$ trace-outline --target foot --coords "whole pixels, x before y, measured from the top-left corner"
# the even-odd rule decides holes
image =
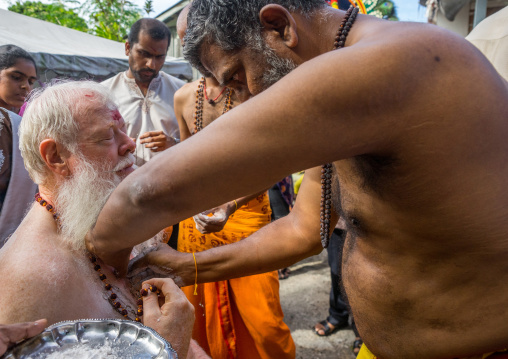
[[[352,349],[354,354],[357,355],[358,355],[359,352],[363,343],[362,339],[360,337],[356,337],[354,342],[353,345],[353,349]]]
[[[319,336],[327,336],[333,334],[338,328],[330,323],[326,320],[324,320],[320,322],[316,324],[315,323],[314,329],[315,333]]]
[[[278,274],[279,280],[287,279],[289,277],[290,273],[290,269],[288,268],[278,269]]]

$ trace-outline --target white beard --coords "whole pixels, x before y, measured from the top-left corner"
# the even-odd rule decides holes
[[[60,219],[60,229],[62,241],[70,246],[72,250],[82,251],[86,250],[84,238],[86,234],[94,225],[100,212],[113,191],[123,179],[115,173],[117,171],[134,162],[134,156],[130,153],[121,159],[115,168],[111,169],[112,165],[98,164],[93,164],[80,157],[79,163],[73,175],[70,179],[66,180],[59,186],[55,201],[55,205]]]

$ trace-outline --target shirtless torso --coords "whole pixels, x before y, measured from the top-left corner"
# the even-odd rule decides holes
[[[194,133],[195,127],[196,95],[201,79],[182,86],[175,94],[175,114],[179,125],[181,141],[187,139]],[[213,79],[206,79],[207,83],[208,96],[212,98],[217,98],[214,104],[210,104],[206,99],[203,101],[202,126],[204,128],[223,114],[227,93],[227,88],[223,92]],[[231,108],[234,108],[239,102],[234,93],[231,94]]]
[[[370,350],[382,359],[444,359],[475,356],[508,347],[508,317],[505,309],[508,298],[508,185],[508,85],[480,53],[462,39],[436,27],[423,24],[391,23],[360,15],[350,33],[344,49],[329,51],[343,14],[338,12],[307,19],[293,12],[290,19],[281,9],[268,5],[260,14],[265,42],[281,56],[298,60],[301,66],[263,92],[255,80],[264,69],[263,55],[243,50],[228,54],[213,44],[201,48],[203,66],[222,83],[257,95],[209,126],[199,140],[169,151],[120,186],[110,203],[110,214],[127,205],[119,200],[129,194],[129,187],[155,177],[168,179],[165,188],[152,194],[142,190],[144,204],[160,199],[160,224],[150,218],[155,231],[169,217],[177,219],[201,208],[177,210],[184,199],[205,208],[249,190],[261,189],[284,175],[332,161],[338,178],[333,198],[339,214],[347,220],[348,235],[344,251],[343,280],[359,332]],[[284,266],[320,250],[319,227],[320,171],[318,167],[307,172],[292,214],[239,243],[197,255],[202,281],[251,274]],[[107,228],[107,215],[102,223],[103,239],[116,232],[116,246],[122,248],[123,233],[145,224],[143,220],[127,225],[136,216],[134,211],[121,224]],[[201,185],[200,178],[223,174],[212,190]],[[222,138],[229,138],[217,152],[204,154],[207,146],[220,143]],[[185,257],[185,273],[194,274],[192,257]],[[189,170],[182,165],[183,160],[202,164]],[[227,83],[233,73],[238,80]],[[292,131],[284,131],[289,120]]]
[[[122,315],[116,311],[108,301],[109,294],[104,288],[104,284],[99,278],[86,254],[71,251],[63,244],[56,231],[56,225],[51,215],[36,203],[15,233],[0,251],[0,275],[2,279],[0,323],[12,323],[36,320],[42,318],[48,318],[48,325],[65,320],[93,318],[113,318],[124,319]],[[101,265],[102,272],[106,274],[108,283],[112,284],[119,301],[123,304],[128,304],[130,308],[137,309],[125,281],[116,279],[107,266]],[[128,316],[135,317],[131,311]]]

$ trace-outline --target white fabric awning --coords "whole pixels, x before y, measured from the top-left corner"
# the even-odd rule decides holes
[[[123,43],[110,40],[9,11],[0,9],[0,45],[11,44],[19,46],[32,54],[38,66],[39,76],[43,81],[56,76],[60,77],[87,78],[102,80],[112,76],[128,68],[128,59],[125,53],[125,48]],[[185,60],[168,57],[162,70],[167,73],[180,78],[190,80],[192,79],[192,70],[190,64]]]

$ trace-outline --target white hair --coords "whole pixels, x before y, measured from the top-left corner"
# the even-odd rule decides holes
[[[28,104],[19,128],[20,148],[25,167],[36,184],[45,184],[49,174],[47,167],[39,151],[40,143],[46,139],[53,139],[72,153],[77,153],[77,139],[79,132],[78,118],[84,118],[101,115],[108,111],[114,111],[116,107],[107,88],[92,81],[59,81],[34,90],[29,97]]]

